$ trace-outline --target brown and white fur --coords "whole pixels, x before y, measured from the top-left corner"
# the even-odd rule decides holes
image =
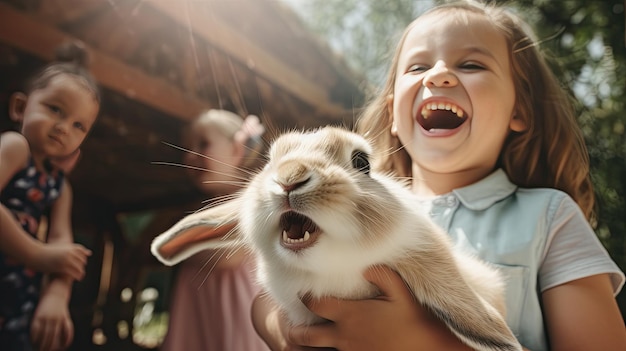
[[[372,153],[371,146],[363,137],[340,128],[326,127],[315,131],[287,133],[276,139],[270,149],[268,163],[233,200],[188,216],[155,239],[152,245],[152,253],[165,264],[172,265],[203,249],[230,247],[251,249],[257,257],[259,282],[269,294],[284,310],[293,324],[312,324],[321,321],[299,299],[306,293],[313,297],[330,296],[353,299],[372,297],[377,294],[376,288],[364,279],[363,273],[368,267],[380,264],[390,266],[400,274],[418,301],[443,321],[460,340],[476,350],[522,350],[504,319],[503,282],[495,269],[473,257],[454,251],[447,235],[418,210],[414,196],[403,184],[389,176],[369,170],[369,158]]]

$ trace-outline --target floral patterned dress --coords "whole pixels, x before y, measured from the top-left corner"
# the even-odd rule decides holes
[[[0,351],[28,351],[32,350],[29,339],[30,323],[39,298],[42,274],[19,264],[9,257],[0,252]],[[15,174],[0,194],[0,203],[10,210],[26,232],[30,234],[36,240],[40,220],[59,196],[64,176],[62,172],[54,170],[49,173],[38,171],[31,157],[27,167]]]

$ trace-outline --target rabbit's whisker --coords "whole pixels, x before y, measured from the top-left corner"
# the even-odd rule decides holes
[[[252,176],[256,173],[245,168],[233,166],[233,165],[216,159],[208,156],[183,147],[179,146],[163,141],[164,144],[171,147],[203,158],[208,159],[217,163],[231,167],[239,170],[248,175]],[[213,172],[209,169],[197,168],[197,170],[201,170],[211,172]],[[168,165],[176,165],[174,162]],[[191,167],[193,166],[185,165]]]
[[[241,176],[237,176],[221,172],[219,172],[205,168],[201,167],[193,166],[185,164],[171,162],[159,161],[154,161],[150,163],[154,165],[159,165],[172,166],[184,168],[201,171],[216,174],[223,175],[227,175],[240,180],[243,182],[247,182],[248,178]],[[248,172],[248,175],[254,175],[254,172]],[[226,183],[225,181],[221,183]]]
[[[201,272],[204,271],[207,266],[212,262],[208,271],[203,279],[200,283],[197,288],[198,290],[203,285],[207,278],[215,268],[217,264],[223,255],[224,253],[218,250],[219,251],[208,251],[206,260],[203,264],[198,270],[192,279],[193,282],[198,278]]]

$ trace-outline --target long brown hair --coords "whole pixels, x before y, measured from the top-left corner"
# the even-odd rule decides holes
[[[484,4],[474,1],[460,1],[434,7],[422,15],[450,11],[475,13],[486,17],[501,31],[507,43],[516,95],[515,111],[517,117],[525,123],[528,129],[523,132],[511,132],[507,138],[500,153],[497,166],[504,169],[512,182],[522,187],[549,187],[564,191],[576,201],[588,219],[592,219],[595,199],[589,172],[589,159],[582,133],[577,123],[572,95],[568,90],[561,86],[527,24],[520,18],[502,7]],[[371,100],[357,123],[357,131],[372,140],[380,156],[380,162],[374,165],[380,170],[391,171],[402,177],[411,176],[411,159],[397,138],[390,134],[392,120],[387,107],[387,97],[393,94],[399,55],[408,33],[415,24],[417,18],[405,30],[395,50],[384,86]]]

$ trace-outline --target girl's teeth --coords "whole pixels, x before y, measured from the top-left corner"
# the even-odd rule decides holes
[[[463,110],[457,106],[449,103],[428,103],[424,105],[421,111],[421,114],[424,119],[428,119],[430,115],[430,111],[441,110],[447,110],[452,112],[456,114],[459,118],[463,118],[464,114]]]

